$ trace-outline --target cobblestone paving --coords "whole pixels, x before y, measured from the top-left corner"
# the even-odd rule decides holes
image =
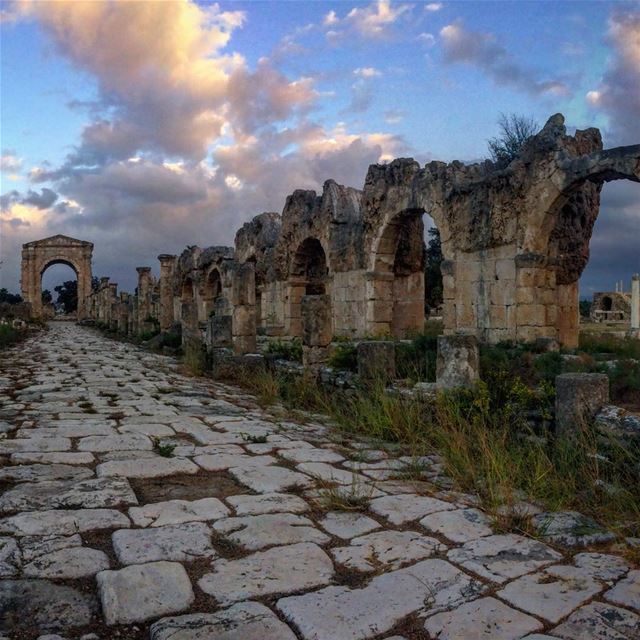
[[[43,335],[0,355],[0,457],[0,637],[74,639],[231,640],[490,639],[545,638],[616,640],[640,639],[640,572],[622,558],[606,552],[568,551],[515,534],[496,535],[473,497],[437,488],[442,468],[436,458],[425,459],[427,483],[394,478],[407,460],[365,443],[347,440],[312,416],[302,425],[274,409],[264,412],[251,397],[233,388],[180,375],[176,362],[100,336],[91,330],[60,322]],[[360,512],[331,510],[318,504],[318,498],[336,498],[338,493],[367,497]],[[157,444],[176,446],[171,457]]]

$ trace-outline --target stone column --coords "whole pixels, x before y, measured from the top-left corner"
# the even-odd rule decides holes
[[[636,274],[632,276],[631,293],[631,330],[636,332],[640,331],[640,274]]]
[[[303,365],[308,366],[316,365],[325,361],[328,355],[328,347],[331,342],[332,336],[331,297],[327,295],[304,295],[301,300],[301,315],[303,350]]]
[[[141,333],[148,330],[148,319],[150,315],[151,307],[151,267],[137,267],[136,270],[138,274],[138,323],[137,332]]]
[[[111,329],[117,328],[117,320],[115,317],[115,307],[117,303],[117,283],[110,282],[106,291],[106,299],[105,303],[106,307],[106,321]]]
[[[579,430],[585,422],[591,421],[600,409],[609,402],[609,377],[605,374],[568,373],[556,376],[556,434],[561,435],[566,435]]]
[[[438,336],[437,346],[436,377],[438,388],[447,389],[462,387],[471,388],[479,379],[479,354],[477,337],[472,335],[451,335],[447,336]]]
[[[367,333],[374,335],[382,335],[391,333],[393,318],[393,285],[394,277],[393,273],[368,271],[365,275],[366,317],[366,323]]]
[[[246,263],[237,266],[232,274],[232,291],[231,300],[233,311],[233,341],[235,353],[239,355],[256,352],[256,325],[255,302],[255,272],[253,263]]]
[[[164,332],[168,331],[174,323],[173,277],[177,260],[176,255],[162,254],[157,257],[160,262],[160,310],[159,314],[160,330]]]

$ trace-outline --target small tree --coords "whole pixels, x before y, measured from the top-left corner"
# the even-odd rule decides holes
[[[44,305],[47,305],[51,303],[53,298],[51,292],[47,289],[48,290],[43,290],[41,294],[41,300]]]
[[[17,294],[10,294],[6,288],[0,288],[0,303],[17,304],[22,303],[22,297]]]
[[[428,311],[441,305],[443,301],[443,281],[440,266],[443,259],[440,234],[437,228],[433,227],[428,230],[429,239],[425,256],[425,310]]]
[[[501,167],[505,167],[518,155],[526,141],[536,134],[539,128],[535,120],[529,117],[513,114],[501,114],[498,122],[500,133],[497,137],[492,138],[488,141],[488,145],[492,160]]]
[[[67,281],[62,284],[55,287],[54,289],[58,295],[56,304],[63,309],[65,313],[72,313],[76,311],[78,302],[77,285],[77,281],[73,280],[74,281]]]

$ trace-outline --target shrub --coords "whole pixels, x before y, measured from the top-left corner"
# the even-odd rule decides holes
[[[193,376],[202,376],[208,367],[207,356],[206,352],[202,345],[198,343],[188,343],[185,348],[182,361],[188,373]]]
[[[290,341],[278,340],[280,339],[269,341],[266,347],[265,352],[278,358],[299,362],[302,362],[302,343],[300,339],[296,338]]]
[[[353,343],[343,342],[339,342],[332,350],[327,362],[328,365],[334,368],[352,371],[357,371],[357,348]]]
[[[161,344],[162,347],[167,347],[177,349],[181,347],[182,343],[182,339],[181,335],[177,333],[168,332],[163,334],[162,333]]]
[[[5,348],[17,342],[20,338],[21,332],[15,329],[9,325],[0,325],[0,349]]]

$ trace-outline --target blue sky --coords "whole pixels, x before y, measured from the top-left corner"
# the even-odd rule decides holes
[[[606,146],[640,143],[640,3],[602,2],[249,2],[195,3],[190,0],[126,2],[3,2],[1,53],[2,194],[0,286],[18,289],[20,244],[58,232],[95,242],[95,274],[112,276],[125,290],[134,288],[136,265],[156,265],[158,253],[180,252],[186,244],[231,244],[237,227],[265,209],[281,211],[286,195],[295,188],[318,188],[327,177],[361,188],[368,164],[408,155],[423,162],[431,159],[473,161],[486,157],[486,140],[496,134],[499,112],[531,115],[541,126],[552,113],[563,112],[569,129],[600,126]],[[604,186],[602,208],[591,245],[592,258],[580,284],[584,296],[640,270],[640,185],[615,183]],[[59,276],[48,272],[47,285]]]

